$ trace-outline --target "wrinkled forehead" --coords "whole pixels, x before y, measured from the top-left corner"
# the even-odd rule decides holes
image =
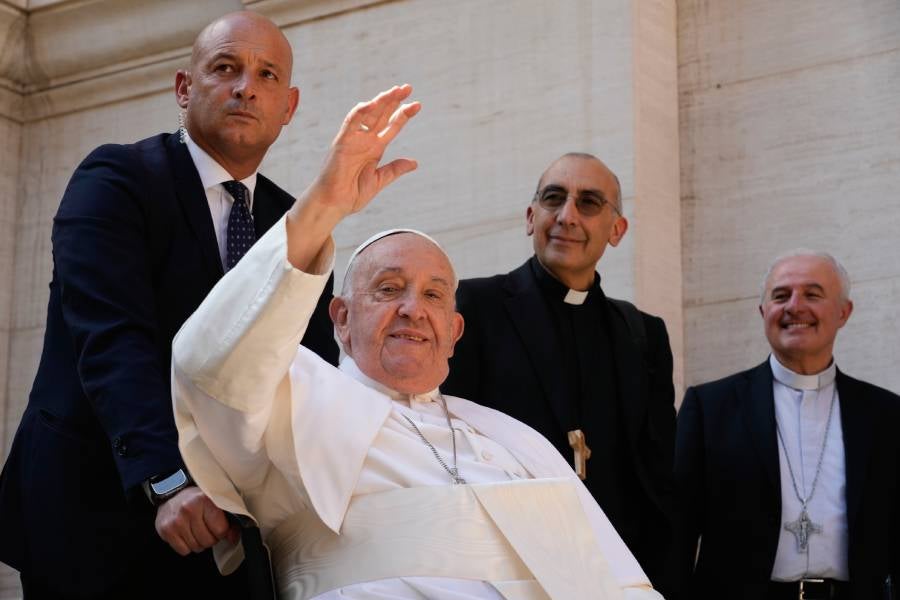
[[[368,240],[354,252],[348,265],[348,273],[353,272],[356,284],[369,279],[380,273],[397,272],[409,278],[439,279],[446,281],[451,288],[456,289],[456,276],[449,257],[433,238],[415,230],[399,230],[373,236],[375,241]]]

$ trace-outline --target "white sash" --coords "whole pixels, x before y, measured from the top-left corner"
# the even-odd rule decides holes
[[[402,577],[445,577],[488,581],[509,600],[570,600],[574,598],[595,598],[599,600],[620,600],[623,594],[610,572],[578,499],[573,482],[567,479],[547,479],[472,485],[409,488],[353,497],[338,536],[309,511],[299,514],[280,524],[268,537],[280,599],[306,600],[325,592],[363,582]]]

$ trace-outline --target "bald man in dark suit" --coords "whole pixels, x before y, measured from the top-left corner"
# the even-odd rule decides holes
[[[171,340],[181,325],[252,241],[272,226],[293,203],[292,197],[256,171],[266,152],[297,109],[298,89],[290,85],[292,65],[291,45],[273,23],[255,13],[240,12],[217,19],[197,37],[189,69],[176,73],[176,98],[185,112],[185,129],[179,134],[162,134],[127,146],[105,145],[92,152],[75,171],[55,217],[52,236],[54,264],[43,353],[30,397],[0,481],[0,559],[21,571],[25,598],[247,598],[244,580],[219,576],[208,548],[219,539],[237,540],[238,530],[192,482],[179,454],[170,393]],[[329,282],[302,343],[335,364],[338,354],[327,309],[332,288]]]
[[[618,246],[629,226],[623,214],[619,180],[603,162],[590,154],[570,153],[554,161],[541,176],[535,194],[526,211],[526,233],[533,237],[535,254],[525,264],[506,274],[460,281],[457,297],[458,309],[465,317],[466,329],[450,362],[450,376],[440,388],[447,393],[468,398],[511,415],[542,433],[573,466],[658,590],[665,596],[670,589],[667,558],[671,540],[671,472],[675,422],[672,355],[664,322],[626,302],[606,297],[596,267],[607,248]]]

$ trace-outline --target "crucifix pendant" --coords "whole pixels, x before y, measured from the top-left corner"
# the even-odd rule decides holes
[[[806,511],[805,507],[803,507],[799,516],[795,521],[785,523],[784,528],[788,531],[794,534],[797,541],[798,552],[807,554],[810,535],[822,532],[822,526],[813,522],[809,517]]]
[[[586,477],[586,461],[591,457],[591,450],[586,444],[583,430],[577,429],[568,432],[568,441],[574,452],[574,469],[579,478],[583,481]]]

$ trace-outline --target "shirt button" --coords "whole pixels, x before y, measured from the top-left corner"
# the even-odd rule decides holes
[[[481,453],[482,458],[486,461],[491,461],[493,457],[493,454],[489,451],[484,449]]]

